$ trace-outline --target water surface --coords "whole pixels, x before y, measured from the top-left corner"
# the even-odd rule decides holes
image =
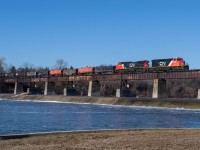
[[[153,128],[200,128],[200,110],[174,109],[160,108],[144,107],[122,106],[103,105],[85,104],[79,104],[52,102],[21,101],[10,101],[0,100],[0,135],[9,134],[17,134],[37,132],[63,131],[82,130],[112,129],[130,129]]]

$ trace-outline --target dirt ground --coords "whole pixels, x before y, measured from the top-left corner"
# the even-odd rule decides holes
[[[98,131],[80,132],[49,134],[18,139],[0,140],[0,149],[3,150],[63,150],[92,150],[96,149],[103,150],[136,150],[181,150],[200,150],[200,129],[153,129],[151,130],[137,130],[115,131]]]

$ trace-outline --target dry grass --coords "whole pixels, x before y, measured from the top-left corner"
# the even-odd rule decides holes
[[[188,150],[199,150],[200,146],[200,130],[196,129],[168,129],[158,130],[138,130],[116,131],[107,131],[83,132],[67,133],[51,134],[26,138],[19,139],[1,140],[0,143],[0,149],[3,150],[53,150],[83,150],[104,149],[106,150],[113,149],[124,150],[122,149],[130,150],[134,149],[141,150],[183,150],[183,149]]]

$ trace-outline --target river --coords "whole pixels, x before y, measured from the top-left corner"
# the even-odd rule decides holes
[[[50,102],[26,101],[0,100],[0,135],[16,134],[31,133],[41,132],[64,131],[90,130],[113,129],[133,129],[156,128],[200,128],[200,110],[178,109],[160,108],[146,107],[124,106],[105,105],[85,104],[81,104],[58,102]]]

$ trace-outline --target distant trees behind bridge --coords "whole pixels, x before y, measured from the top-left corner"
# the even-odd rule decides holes
[[[46,72],[50,70],[51,69],[65,69],[68,67],[68,63],[65,60],[61,59],[56,60],[55,65],[51,67],[42,67],[40,66],[36,67],[35,68],[33,64],[27,62],[23,64],[19,67],[18,68],[15,66],[11,64],[9,64],[6,62],[6,58],[4,57],[0,57],[0,74],[10,73],[14,73],[25,74],[27,72],[31,71]]]

